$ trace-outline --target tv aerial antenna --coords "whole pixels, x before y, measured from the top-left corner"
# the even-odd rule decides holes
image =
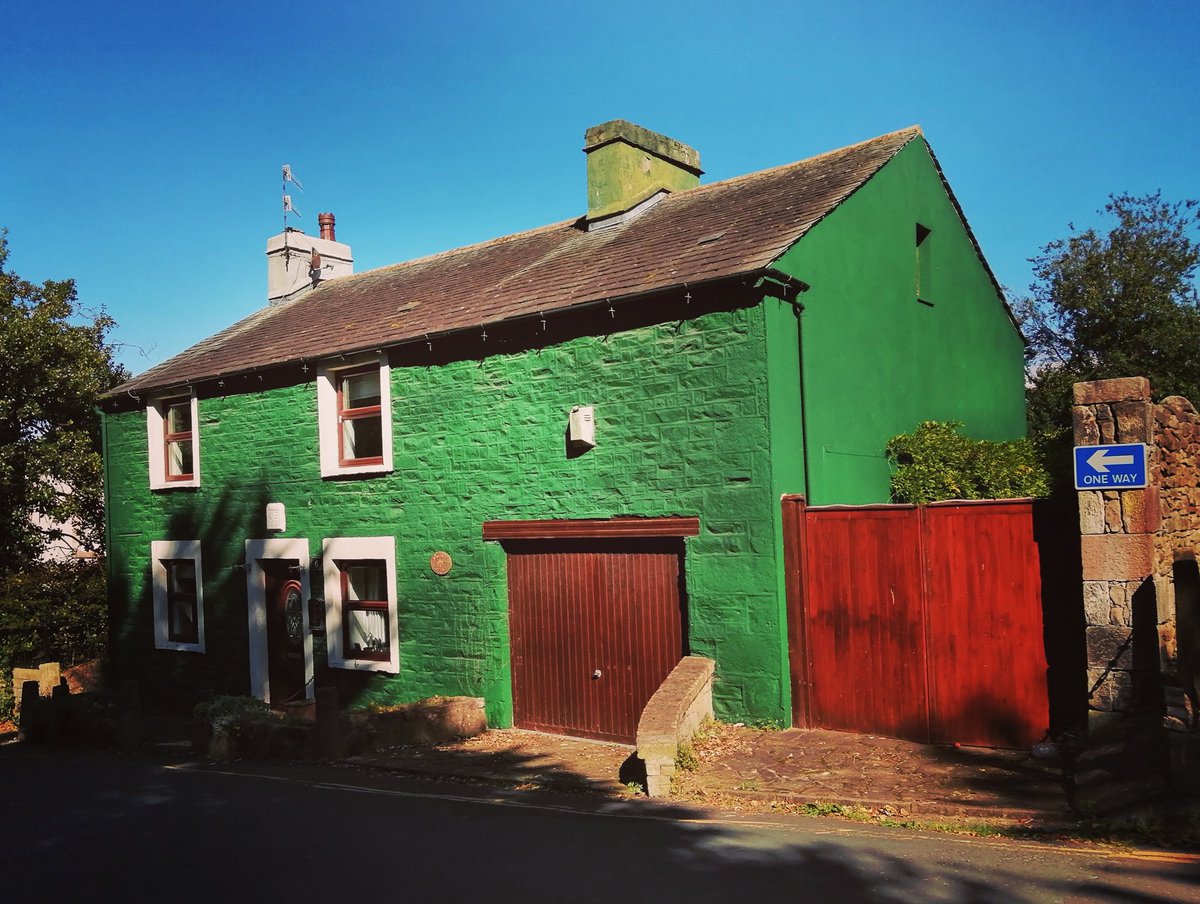
[[[288,219],[289,215],[293,214],[298,218],[302,217],[302,213],[295,207],[287,184],[292,183],[303,193],[303,185],[293,172],[291,165],[284,163],[282,167],[282,203],[285,269],[290,261],[290,248],[288,242],[288,234],[290,230]]]

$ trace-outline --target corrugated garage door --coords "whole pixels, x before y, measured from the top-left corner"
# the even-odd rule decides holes
[[[520,728],[630,743],[634,743],[638,719],[646,703],[684,654],[683,541],[678,537],[601,536],[597,537],[507,540],[511,654],[515,724]]]

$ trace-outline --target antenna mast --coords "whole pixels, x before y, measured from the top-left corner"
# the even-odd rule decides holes
[[[291,196],[288,192],[288,182],[293,183],[303,193],[303,185],[294,175],[290,164],[282,164],[282,202],[285,270],[290,262],[290,248],[288,242],[288,235],[289,229],[288,216],[293,213],[298,217],[302,217],[302,213],[294,207]]]

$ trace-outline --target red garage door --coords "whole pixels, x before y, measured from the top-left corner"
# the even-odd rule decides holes
[[[606,522],[550,522],[556,529],[543,522],[490,523],[484,537],[500,539],[497,533],[506,532],[514,718],[517,727],[632,744],[642,709],[683,655],[685,603],[682,576],[683,542],[679,536],[637,536],[596,525],[626,525],[625,520]],[[658,528],[680,532],[696,519],[641,519],[635,524],[644,530],[654,522],[673,522]],[[540,524],[541,538],[514,537],[521,525]]]

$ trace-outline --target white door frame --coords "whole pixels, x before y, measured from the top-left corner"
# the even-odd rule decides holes
[[[245,550],[251,695],[270,703],[266,591],[266,576],[263,561],[288,561],[297,563],[301,570],[299,578],[304,605],[302,609],[305,682],[305,699],[313,699],[315,695],[313,684],[313,642],[310,628],[308,602],[311,597],[309,570],[310,562],[308,539],[304,538],[272,538],[245,541]]]

